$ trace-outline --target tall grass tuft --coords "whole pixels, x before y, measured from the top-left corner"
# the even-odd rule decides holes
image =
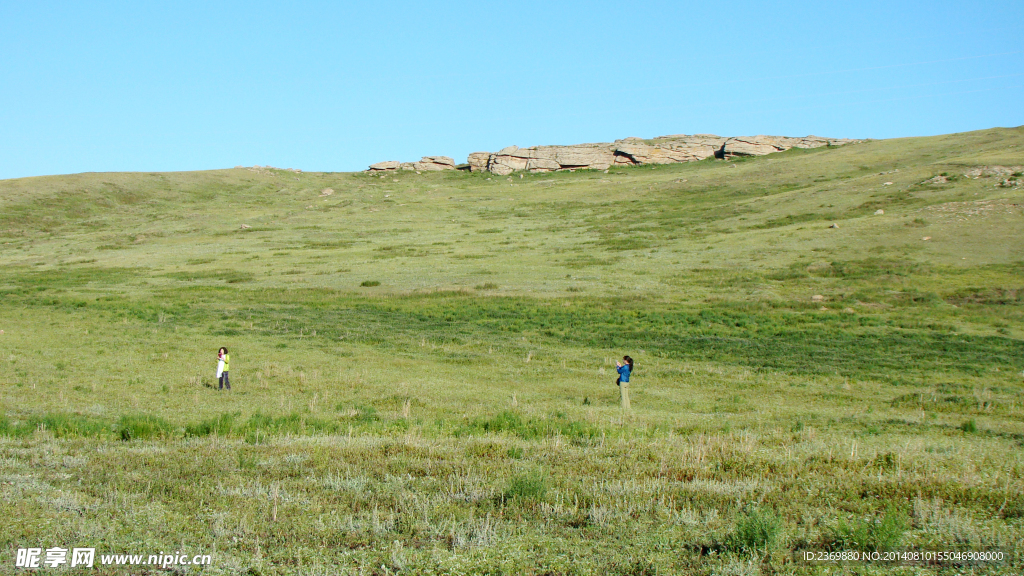
[[[510,501],[539,501],[543,500],[547,492],[547,484],[545,476],[541,472],[538,471],[526,474],[518,475],[510,480],[508,487],[502,495],[501,500],[503,504]]]
[[[745,513],[738,521],[734,532],[727,537],[723,547],[727,550],[739,553],[763,553],[775,547],[778,542],[782,526],[782,521],[773,511],[754,509]]]
[[[177,428],[162,418],[151,415],[125,415],[120,418],[116,425],[117,432],[121,439],[127,441],[138,439],[168,438],[175,435]]]
[[[894,549],[901,545],[904,538],[904,534],[909,527],[907,516],[903,511],[894,506],[889,506],[882,518],[859,520],[849,523],[842,519],[826,538],[825,547],[830,550],[885,551]]]
[[[194,436],[198,437],[214,435],[219,436],[229,436],[233,431],[235,427],[235,419],[241,414],[237,412],[233,413],[225,413],[210,419],[203,420],[195,424],[189,425],[185,427],[185,434],[188,436]]]

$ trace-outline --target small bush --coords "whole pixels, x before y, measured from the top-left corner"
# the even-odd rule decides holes
[[[502,501],[505,502],[513,500],[530,501],[539,501],[543,499],[547,491],[546,481],[541,472],[534,472],[529,474],[516,476],[511,480],[508,488],[502,496]]]
[[[835,551],[846,550],[855,550],[864,552],[875,551],[887,551],[898,547],[902,544],[904,533],[908,528],[907,516],[900,510],[890,505],[881,519],[856,521],[849,523],[842,519],[827,538],[824,546],[829,550]]]
[[[772,511],[762,511],[755,509],[743,515],[737,523],[735,531],[727,537],[724,545],[725,549],[735,552],[749,553],[764,552],[772,548],[777,544],[782,525],[781,519]]]
[[[361,283],[362,288],[363,287],[373,287],[380,286],[381,282],[376,280],[366,280]]]
[[[963,432],[972,434],[977,432],[978,428],[975,419],[971,419],[966,421],[961,424],[960,428]]]
[[[359,422],[375,422],[380,420],[380,417],[375,406],[370,406],[358,405],[353,408],[356,412],[354,419]]]

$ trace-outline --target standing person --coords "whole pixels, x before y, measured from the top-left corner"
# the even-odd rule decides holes
[[[218,361],[217,376],[219,383],[219,390],[225,388],[230,391],[229,374],[229,355],[227,347],[221,347],[218,352]]]
[[[630,411],[630,403],[628,391],[630,375],[633,370],[633,360],[630,356],[625,355],[622,362],[616,361],[618,376],[617,383],[620,387],[620,397],[623,410]]]

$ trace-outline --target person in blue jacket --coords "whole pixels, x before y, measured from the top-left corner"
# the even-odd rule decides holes
[[[617,385],[621,386],[621,383],[628,383],[629,381],[630,375],[633,369],[633,360],[630,356],[626,355],[623,358],[623,362],[616,362],[617,368],[619,375],[616,381]]]

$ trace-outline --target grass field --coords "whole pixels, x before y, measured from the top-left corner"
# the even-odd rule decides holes
[[[14,572],[18,548],[95,547],[98,554],[211,554],[212,566],[176,568],[182,574],[963,574],[1014,574],[1024,570],[1024,193],[1023,175],[964,177],[976,167],[1024,165],[1024,127],[787,152],[740,160],[503,177],[466,173],[303,173],[259,167],[188,173],[83,174],[0,181],[0,515],[0,573]],[[800,560],[805,552],[898,550],[1002,550],[1005,562],[922,566],[880,561],[843,564]],[[636,359],[631,411],[620,410],[613,363],[625,353]],[[232,392],[217,391],[213,374],[219,346],[230,348]],[[169,573],[151,566],[88,569],[89,574]]]

